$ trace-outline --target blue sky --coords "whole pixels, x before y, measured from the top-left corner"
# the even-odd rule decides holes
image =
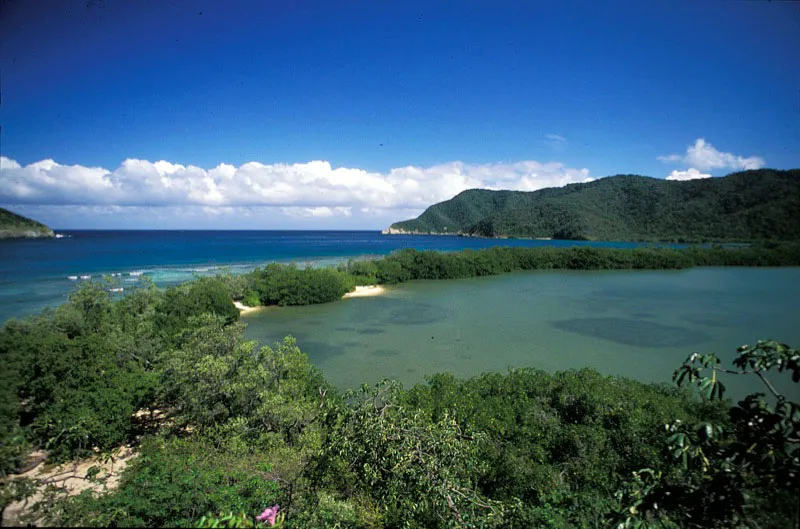
[[[750,167],[800,168],[800,4],[792,2],[725,1],[545,2],[214,2],[85,0],[70,2],[4,2],[0,19],[2,82],[0,204],[60,228],[378,228],[414,215],[468,187],[533,189],[622,173],[679,178],[719,175]]]

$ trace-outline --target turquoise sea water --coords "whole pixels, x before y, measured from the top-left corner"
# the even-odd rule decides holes
[[[477,249],[500,244],[509,246],[584,245],[623,247],[636,246],[629,243],[593,243],[561,241],[503,240],[441,236],[388,236],[375,231],[119,231],[86,230],[57,232],[62,238],[46,240],[24,240],[0,241],[0,323],[13,316],[22,316],[36,312],[45,306],[62,303],[78,282],[113,274],[123,289],[144,276],[163,286],[190,280],[193,276],[215,274],[225,269],[240,273],[272,261],[319,265],[334,263],[346,258],[370,255],[385,255],[394,250],[408,247],[449,251],[470,248]]]

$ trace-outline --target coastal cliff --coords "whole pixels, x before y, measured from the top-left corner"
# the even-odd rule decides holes
[[[406,230],[399,228],[394,228],[392,224],[392,226],[388,228],[381,231],[382,234],[387,235],[456,235],[461,236],[466,234],[459,232],[452,232],[452,233],[445,231],[441,232],[431,231],[426,231]]]
[[[53,238],[55,235],[52,229],[45,225],[36,221],[14,213],[1,207],[0,209],[0,239],[35,238]]]
[[[409,232],[402,229],[398,229],[391,227],[388,228],[381,231],[381,233],[385,235],[410,234],[418,234],[415,232]]]

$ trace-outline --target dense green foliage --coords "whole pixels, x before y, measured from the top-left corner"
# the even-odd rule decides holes
[[[69,525],[116,526],[253,526],[264,507],[280,505],[280,525],[288,528],[579,527],[792,527],[797,521],[799,407],[782,396],[751,396],[736,405],[722,399],[719,362],[711,355],[692,355],[676,374],[676,382],[698,384],[702,392],[602,375],[590,368],[550,374],[534,369],[518,369],[461,380],[442,373],[406,390],[392,380],[342,393],[331,387],[290,337],[268,348],[246,339],[230,298],[256,295],[261,303],[312,303],[336,299],[355,284],[486,275],[521,269],[679,268],[696,265],[767,265],[799,263],[797,246],[776,245],[769,247],[612,250],[587,248],[551,249],[502,248],[453,254],[407,250],[379,260],[345,263],[339,269],[301,270],[288,266],[271,266],[248,275],[203,279],[163,291],[146,282],[115,302],[104,283],[87,283],[73,293],[66,304],[23,321],[9,321],[0,333],[0,360],[4,365],[0,422],[0,463],[4,475],[20,467],[29,448],[47,447],[51,459],[64,460],[133,443],[139,453],[114,492],[57,499],[49,496],[34,516]],[[765,377],[769,369],[800,381],[800,353],[779,343],[762,342],[739,352],[733,372]],[[0,499],[22,494],[24,484],[1,481]]]
[[[17,238],[42,237],[54,237],[53,230],[43,224],[12,212],[4,208],[0,208],[0,239]]]
[[[263,305],[303,305],[329,302],[340,299],[343,295],[355,286],[348,276],[330,268],[307,268],[302,270],[290,265],[271,264],[262,270],[257,269],[249,275],[252,283],[251,291],[255,292]]]
[[[721,178],[674,181],[631,175],[620,175],[589,182],[530,192],[510,191],[468,190],[447,201],[433,205],[416,219],[393,224],[390,228],[415,233],[457,233],[490,237],[507,236],[583,240],[717,241],[798,240],[800,232],[800,170],[761,169],[737,173]]]
[[[800,243],[766,243],[760,245],[732,247],[692,247],[680,249],[654,247],[630,249],[596,248],[587,246],[571,247],[494,247],[481,250],[467,250],[449,253],[404,249],[383,258],[368,260],[351,260],[336,267],[300,269],[296,266],[274,263],[250,273],[237,276],[229,274],[218,278],[213,288],[201,283],[181,289],[198,289],[192,300],[202,295],[213,297],[231,313],[225,315],[233,319],[234,309],[222,299],[227,296],[244,302],[246,306],[269,305],[306,305],[336,301],[359,285],[394,284],[417,279],[452,279],[493,275],[515,271],[563,269],[592,270],[677,269],[703,266],[800,266]],[[193,310],[176,290],[169,305],[170,314],[162,316],[174,322],[173,326],[185,323],[185,315]]]
[[[404,249],[379,260],[350,262],[340,266],[340,270],[360,278],[375,278],[379,283],[393,284],[416,279],[451,279],[494,275],[513,271],[563,269],[592,270],[647,269],[681,269],[699,266],[800,266],[800,244],[783,243],[761,246],[721,247],[705,248],[693,247],[680,249],[664,248],[643,248],[629,249],[597,248],[585,246],[564,248],[548,247],[529,248],[511,247],[494,247],[478,251],[468,250],[450,253]]]
[[[329,267],[325,268],[298,268],[296,264],[271,263],[262,269],[258,268],[249,273],[240,275],[226,274],[218,278],[228,296],[241,301],[247,306],[272,305],[284,306],[326,303],[341,299],[344,294],[352,290],[358,285],[376,284],[375,276],[351,274],[340,268]]]
[[[189,317],[209,312],[223,318],[226,323],[231,323],[239,319],[239,312],[231,302],[231,296],[228,288],[220,280],[212,278],[201,278],[166,291],[162,308],[158,312],[156,325],[161,332],[171,336],[186,329]]]
[[[621,527],[671,528],[788,527],[797,522],[797,500],[800,489],[800,405],[779,394],[766,376],[770,370],[788,374],[795,383],[800,382],[800,351],[774,341],[761,340],[753,346],[741,346],[732,369],[721,368],[717,355],[693,353],[675,372],[673,378],[680,385],[687,383],[697,386],[707,400],[722,400],[725,389],[719,374],[746,375],[754,374],[759,377],[770,394],[769,400],[759,393],[749,395],[728,410],[729,419],[685,422],[677,420],[668,425],[668,446],[675,464],[664,471],[647,468],[635,473],[633,480],[616,494],[622,500]]]
[[[212,314],[231,320],[238,319],[239,315],[219,281],[208,279],[163,291],[146,282],[115,303],[102,283],[90,282],[71,294],[68,302],[24,321],[9,320],[0,334],[0,357],[10,382],[3,390],[7,393],[2,410],[0,432],[10,436],[2,439],[2,453],[19,444],[19,438],[12,436],[24,427],[33,446],[49,448],[54,459],[85,456],[96,447],[105,451],[133,439],[137,432],[132,413],[153,402],[158,384],[160,363],[165,352],[181,345],[192,316]],[[14,463],[14,459],[3,459],[0,470],[7,472]]]

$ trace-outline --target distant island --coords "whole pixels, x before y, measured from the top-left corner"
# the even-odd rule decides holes
[[[45,225],[36,221],[14,213],[4,208],[0,208],[0,239],[29,238],[53,238],[55,235],[52,229]]]
[[[739,242],[800,239],[800,169],[786,170],[761,169],[734,173],[725,177],[680,181],[672,181],[635,175],[617,175],[588,182],[530,192],[474,189],[465,191],[451,199],[431,206],[416,219],[393,223],[383,234],[443,234],[488,237],[506,237],[584,240],[703,242]]]

